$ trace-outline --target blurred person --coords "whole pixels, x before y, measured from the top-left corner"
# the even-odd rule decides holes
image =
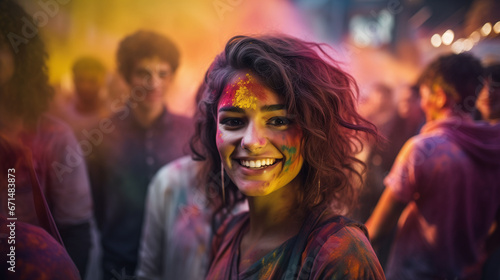
[[[213,237],[210,267],[206,279],[338,279],[385,279],[381,268],[368,240],[363,226],[340,215],[349,208],[354,197],[354,181],[360,177],[356,167],[361,162],[354,157],[356,147],[350,144],[361,142],[361,137],[376,134],[373,125],[362,118],[355,109],[357,87],[353,78],[339,68],[334,60],[324,53],[321,45],[282,35],[253,37],[235,36],[229,40],[223,52],[217,56],[206,75],[207,89],[199,105],[200,115],[197,119],[197,127],[192,146],[193,152],[202,165],[198,176],[208,186],[222,182],[215,194],[207,197],[216,210],[214,217],[226,218]],[[230,213],[245,198],[250,210],[236,215]],[[220,178],[209,176],[220,172]]]
[[[395,111],[387,125],[387,129],[382,129],[382,132],[387,139],[387,143],[381,147],[382,151],[378,151],[379,155],[376,155],[375,163],[377,163],[384,177],[389,172],[399,152],[407,140],[418,133],[425,121],[425,116],[420,106],[419,86],[411,86],[407,85],[397,91],[396,98]]]
[[[54,90],[49,86],[46,63],[47,55],[44,45],[39,35],[24,39],[26,19],[32,18],[17,4],[11,1],[0,1],[0,134],[10,142],[17,143],[29,150],[33,157],[34,167],[42,189],[47,198],[48,204],[67,251],[83,276],[85,272],[90,244],[89,222],[92,215],[92,203],[86,166],[74,134],[69,127],[58,120],[46,114]],[[18,220],[38,225],[38,221],[35,211],[30,207],[32,203],[18,205],[16,213]],[[22,173],[17,176],[20,184],[31,176]],[[19,198],[30,196],[19,191]],[[2,212],[7,208],[2,207]]]
[[[394,101],[394,92],[392,88],[387,85],[383,83],[377,83],[373,85],[371,90],[368,95],[360,105],[359,110],[361,115],[371,122],[376,125],[379,131],[383,136],[387,136],[390,126],[391,121],[396,113],[396,107]]]
[[[476,107],[480,114],[482,119],[483,120],[493,125],[498,124],[500,120],[500,64],[493,64],[485,68],[484,86],[483,86],[476,101]],[[488,244],[487,248],[497,248],[491,255],[485,263],[482,279],[500,279],[500,268],[498,265],[500,262],[500,236],[496,239],[496,244]],[[500,227],[499,222],[495,226]],[[499,231],[496,232],[500,235]]]
[[[420,107],[420,102],[418,86],[411,86],[405,85],[397,91],[395,108],[392,116],[382,128],[386,141],[371,146],[366,160],[367,168],[364,183],[360,193],[359,203],[351,217],[356,220],[365,223],[372,213],[379,199],[385,188],[384,182],[384,178],[389,172],[397,156],[405,142],[411,137],[416,135],[426,119]],[[394,231],[385,238],[373,246],[382,265],[385,266],[389,253]]]
[[[136,273],[139,279],[201,279],[205,276],[209,260],[209,241],[212,235],[211,228],[211,217],[214,210],[210,208],[205,195],[205,190],[196,176],[201,165],[199,161],[194,161],[191,156],[186,156],[169,163],[161,168],[154,177],[148,188],[144,221],[139,252],[139,261]],[[199,88],[196,95],[197,104],[206,88],[203,83]]]
[[[118,275],[133,275],[137,265],[139,244],[144,215],[145,201],[149,183],[160,168],[171,161],[185,155],[183,148],[188,142],[192,129],[192,121],[188,118],[170,113],[166,108],[164,100],[179,64],[179,50],[169,38],[154,32],[141,30],[127,36],[120,42],[117,53],[118,70],[130,87],[127,104],[112,115],[105,125],[93,130],[94,136],[101,140],[89,156],[89,168],[94,199],[96,222],[101,234],[101,243],[103,251],[102,266],[104,279],[109,279]]]
[[[350,217],[361,222],[365,222],[372,210],[383,190],[382,176],[384,175],[383,165],[386,164],[383,157],[389,146],[381,143],[367,143],[365,151],[357,157],[366,164],[366,171],[362,187],[361,186],[359,197],[359,202]],[[368,95],[359,106],[360,114],[375,125],[380,134],[386,138],[391,131],[396,113],[396,107],[394,101],[394,96],[393,89],[387,85],[382,83],[375,83],[372,87]]]
[[[73,129],[77,138],[81,140],[86,138],[91,128],[98,126],[100,120],[107,117],[109,111],[105,94],[105,88],[107,72],[105,66],[99,59],[89,56],[84,56],[77,59],[73,64],[72,69],[74,88],[74,94],[59,102],[53,112],[57,116],[67,122]]]
[[[397,113],[400,119],[404,120],[407,125],[406,130],[408,130],[407,134],[418,134],[419,130],[425,121],[425,116],[420,106],[419,85],[404,85],[397,96]]]
[[[0,250],[2,254],[0,258],[0,279],[11,280],[17,279],[21,280],[28,279],[50,279],[73,280],[81,279],[78,270],[64,247],[42,228],[26,223],[18,221],[15,222],[16,241],[15,250],[15,256],[16,264],[13,269],[9,264],[10,258],[7,254],[11,252],[11,246],[8,242],[8,238],[11,229],[7,226],[13,224],[2,215],[0,215]]]
[[[138,279],[203,279],[208,267],[211,212],[204,199],[204,191],[196,179],[197,170],[200,166],[199,162],[193,161],[190,156],[185,156],[168,164],[160,169],[153,179],[148,189],[146,208],[143,227],[137,272]]]
[[[372,215],[366,223],[372,241],[375,245],[397,225],[397,231],[386,269],[386,279],[478,279],[481,274],[481,267],[488,254],[486,245],[498,236],[498,226],[493,234],[489,231],[492,225],[500,220],[500,150],[500,128],[474,122],[470,115],[470,104],[481,84],[483,70],[480,61],[468,54],[453,54],[437,58],[424,70],[419,80],[421,99],[421,105],[426,117],[426,122],[419,135],[411,138],[403,147],[385,181],[386,188]]]
[[[200,161],[193,160],[191,156],[185,156],[168,164],[160,169],[153,179],[148,189],[145,215],[140,247],[137,273],[138,279],[203,279],[208,269],[210,245],[211,238],[215,233],[212,229],[212,216],[215,210],[207,200],[204,186],[197,176],[202,165]],[[206,88],[204,83],[199,87],[196,97],[196,104],[200,101]],[[248,208],[245,203],[235,208],[234,214]],[[218,189],[221,183],[211,186]],[[217,178],[220,178],[220,174],[211,174]],[[215,190],[211,189],[210,194],[215,194]],[[197,116],[201,113],[197,111]]]
[[[500,120],[500,64],[495,64],[490,66],[485,69],[485,83],[476,101],[476,107],[479,111],[481,115],[483,120],[490,122],[492,124],[497,124]]]
[[[0,134],[0,171],[0,182],[6,182],[0,188],[2,202],[8,201],[12,203],[4,207],[14,207],[13,213],[17,213],[18,209],[27,203],[33,204],[38,218],[39,226],[35,226],[12,218],[17,218],[17,215],[9,215],[1,211],[0,216],[0,263],[0,279],[81,279],[78,270],[65,249],[38,183],[32,161],[30,151],[9,141]],[[31,201],[19,199],[20,192],[29,192]],[[22,180],[21,176],[31,175],[31,180]],[[16,189],[10,195],[4,196],[8,189]],[[38,192],[33,188],[38,188]]]

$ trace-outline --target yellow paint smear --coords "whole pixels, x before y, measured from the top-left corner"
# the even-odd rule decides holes
[[[234,107],[238,107],[244,109],[251,109],[256,110],[256,103],[257,99],[253,93],[248,89],[247,85],[249,85],[253,80],[253,79],[250,74],[246,74],[247,79],[242,81],[240,77],[239,80],[237,84],[238,88],[232,101],[233,101],[233,105]]]

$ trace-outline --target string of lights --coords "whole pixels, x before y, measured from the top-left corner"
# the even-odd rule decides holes
[[[500,32],[500,21],[497,21],[493,26],[491,22],[486,22],[483,26],[475,30],[466,38],[459,38],[455,40],[455,35],[453,30],[449,29],[445,31],[442,35],[436,33],[431,37],[430,42],[434,48],[438,48],[442,46],[450,46],[451,50],[455,53],[459,53],[469,51],[477,44],[482,40],[489,37],[496,37]]]

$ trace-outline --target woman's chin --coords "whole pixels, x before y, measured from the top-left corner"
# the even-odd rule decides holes
[[[271,193],[273,190],[270,186],[269,182],[263,181],[246,181],[244,182],[238,182],[237,184],[238,188],[244,195],[252,197],[255,196],[265,196]]]

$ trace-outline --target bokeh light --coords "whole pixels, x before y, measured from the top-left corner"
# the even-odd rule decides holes
[[[474,42],[472,43],[476,43],[479,42],[481,36],[480,35],[478,31],[474,31],[470,34],[469,38]]]
[[[493,27],[494,32],[498,34],[499,32],[500,34],[500,21],[498,21],[498,23],[497,21]]]
[[[463,42],[463,51],[469,51],[473,48],[474,44],[472,40],[470,39],[464,39]]]
[[[454,36],[454,32],[452,30],[448,30],[444,32],[442,36],[442,43],[445,45],[449,45],[453,42]]]
[[[441,37],[439,34],[434,34],[431,38],[431,43],[435,48],[436,46],[436,48],[440,46],[442,42]]]
[[[458,39],[458,40],[454,42],[451,46],[452,51],[457,54],[463,52],[464,50],[464,39]]]
[[[481,29],[481,32],[483,36],[487,36],[491,33],[492,29],[492,27],[491,23],[488,22],[484,24]]]

